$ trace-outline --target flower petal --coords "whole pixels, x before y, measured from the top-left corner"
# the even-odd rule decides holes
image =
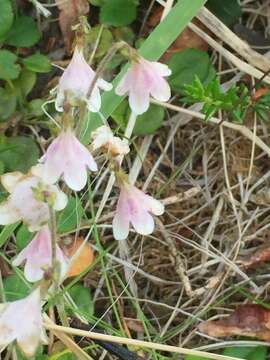
[[[0,204],[0,223],[1,225],[5,225],[12,224],[21,219],[17,212],[10,206],[9,201],[7,201]]]
[[[138,211],[134,213],[133,213],[131,218],[130,220],[136,232],[142,235],[147,235],[151,234],[154,230],[154,221],[152,216],[146,211]]]
[[[170,68],[165,64],[163,64],[159,62],[151,62],[151,66],[159,75],[163,77],[166,76],[170,76],[172,72]]]
[[[15,172],[7,173],[1,176],[1,182],[5,189],[10,193],[11,193],[18,182],[18,181],[25,175],[18,171]]]
[[[97,86],[101,88],[101,89],[105,91],[109,91],[113,88],[112,84],[100,78],[97,81]]]
[[[89,111],[94,112],[99,112],[99,111],[101,107],[101,99],[100,92],[97,86],[95,86],[89,99],[85,100],[87,101],[87,106],[89,110]]]
[[[149,93],[145,92],[142,86],[141,88],[137,87],[137,89],[131,90],[129,94],[129,103],[130,107],[135,114],[138,115],[142,114],[142,113],[146,112],[149,107],[150,103],[150,98]]]
[[[153,214],[157,216],[159,216],[163,214],[165,209],[163,203],[155,199],[151,196],[145,194],[145,201],[149,211]]]
[[[169,100],[171,96],[171,92],[170,87],[166,80],[165,80],[162,78],[161,78],[157,81],[156,81],[151,85],[150,90],[151,95],[157,100],[160,101],[165,102]]]
[[[56,195],[55,201],[53,207],[56,211],[60,211],[64,209],[66,206],[68,202],[68,198],[66,194],[57,188],[56,189],[55,193]]]
[[[127,238],[129,233],[129,220],[127,216],[121,216],[118,211],[113,219],[112,225],[113,227],[113,235],[116,240],[123,240]]]

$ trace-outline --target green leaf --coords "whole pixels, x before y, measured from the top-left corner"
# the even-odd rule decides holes
[[[0,88],[0,121],[4,121],[8,119],[14,112],[16,108],[17,98],[16,100],[16,95],[9,90],[2,88]]]
[[[13,233],[20,223],[21,222],[17,222],[14,224],[4,226],[0,234],[0,247],[2,247],[10,237]]]
[[[84,212],[82,205],[79,199],[78,198],[70,197],[67,205],[61,214],[59,220],[58,226],[58,230],[61,234],[62,233],[68,232],[76,229],[78,225],[79,224]]]
[[[102,25],[97,25],[90,30],[88,35],[87,36],[87,40],[90,45],[93,49],[99,37],[99,41],[98,46],[95,53],[95,58],[99,58],[104,56],[108,51],[111,47],[114,41],[113,36],[110,30],[104,27],[101,29]],[[101,37],[100,35],[101,32]]]
[[[133,133],[135,135],[148,135],[152,134],[158,129],[161,127],[165,115],[165,111],[163,107],[156,105],[150,105],[149,109],[143,114],[137,117],[136,122]]]
[[[1,42],[4,37],[4,36],[9,30],[10,29],[13,22],[13,16],[14,18],[11,1],[9,0],[1,0],[0,3],[0,15],[1,13],[0,20],[0,40]]]
[[[151,61],[157,61],[174,41],[203,5],[205,4],[206,0],[181,0],[174,6],[166,17],[151,33],[139,48],[140,55]],[[105,119],[107,119],[122,101],[124,97],[120,97],[115,94],[113,89],[112,91],[104,93],[102,96],[102,105],[101,112]],[[90,133],[97,127],[103,124],[99,114],[89,113],[87,120],[84,124],[85,127],[82,132],[84,135],[82,139],[84,143],[89,143],[90,139]],[[126,71],[128,66],[125,66],[118,76],[113,81],[114,89]]]
[[[23,282],[21,277],[20,277],[16,274],[12,274],[4,279],[3,282],[4,289],[7,302],[8,301],[14,301],[23,298],[28,295],[29,290],[27,285],[24,281]]]
[[[23,69],[20,74],[20,75],[17,79],[13,81],[13,84],[16,90],[17,94],[17,96],[25,98],[31,91],[33,88],[36,82],[37,77],[36,74],[36,73],[26,69]]]
[[[228,26],[232,25],[242,14],[241,6],[239,5],[238,0],[208,0],[206,5],[211,12],[212,12],[222,21]]]
[[[16,244],[18,252],[24,249],[29,243],[32,239],[34,234],[28,230],[28,229],[23,223],[19,228],[16,234]]]
[[[37,43],[41,37],[41,34],[34,19],[28,16],[19,16],[15,21],[10,32],[8,34],[6,39],[6,43],[13,46],[20,47],[30,47]]]
[[[235,347],[227,348],[223,351],[223,355],[228,356],[234,357],[247,360],[265,360],[267,357],[267,347],[263,346],[259,346],[255,347]]]
[[[22,61],[26,68],[34,72],[41,73],[46,73],[50,71],[51,69],[51,64],[49,59],[47,56],[37,53],[23,59]]]
[[[20,67],[17,63],[16,65],[17,56],[11,52],[7,50],[0,50],[0,79],[4,80],[8,80],[17,78],[20,72]]]
[[[0,146],[0,160],[4,163],[6,172],[10,171],[14,171],[19,170],[17,171],[27,172],[31,166],[33,166],[37,162],[39,155],[39,150],[34,140],[29,137],[22,136],[13,137],[9,138],[6,137],[1,139]]]
[[[101,6],[100,17],[100,22],[106,25],[117,26],[124,26],[129,24],[133,22],[136,18],[137,12],[137,8],[135,4],[132,0],[108,0]]]
[[[82,284],[75,284],[68,291],[70,295],[80,311],[88,315],[92,315],[93,313],[93,304],[89,289],[85,288]]]
[[[169,78],[169,82],[171,87],[175,92],[182,93],[185,85],[191,84],[194,80],[196,75],[200,81],[205,84],[214,78],[215,74],[215,71],[209,57],[207,53],[203,51],[195,49],[188,49],[174,54],[168,63],[169,68],[172,70],[172,74]]]

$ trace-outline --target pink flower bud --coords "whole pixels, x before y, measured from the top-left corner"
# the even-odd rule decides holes
[[[13,261],[12,263],[14,266],[18,266],[25,261],[25,265],[24,272],[25,278],[30,282],[35,282],[43,279],[44,271],[52,266],[52,256],[51,235],[47,225],[38,232],[32,240],[19,254]],[[61,249],[57,246],[56,253],[57,259],[60,265],[60,278],[63,279],[67,268],[67,261]]]
[[[64,102],[68,102],[71,106],[77,106],[81,101],[85,101],[90,112],[99,112],[101,105],[100,89],[107,91],[112,90],[112,85],[99,77],[96,83],[89,99],[87,96],[92,82],[95,76],[95,73],[87,63],[83,55],[83,49],[76,47],[72,58],[68,66],[61,77],[59,82],[55,106],[57,111],[63,111],[63,106]]]
[[[154,221],[151,214],[158,216],[163,214],[164,210],[164,205],[157,200],[141,191],[127,182],[123,182],[121,185],[121,189],[115,216],[113,220],[113,233],[116,240],[123,240],[127,238],[129,231],[130,223],[132,224],[136,232],[142,235],[150,235],[154,230]]]
[[[44,181],[52,184],[59,180],[62,175],[65,182],[72,190],[79,191],[87,184],[87,168],[92,171],[97,171],[97,165],[88,149],[83,145],[79,141],[71,130],[69,129],[62,131],[58,137],[53,141],[40,161],[44,164],[44,171],[42,176]]]
[[[5,304],[1,304],[0,315],[0,351],[4,349],[9,344],[16,340],[18,345],[26,356],[33,356],[40,342],[47,344],[47,338],[42,323],[42,312],[40,293],[40,288],[37,288],[28,296],[20,300]]]
[[[115,90],[117,95],[121,96],[127,93],[129,94],[129,104],[133,112],[138,115],[146,112],[150,104],[150,95],[158,101],[168,101],[171,95],[170,87],[164,77],[169,76],[171,72],[167,65],[157,62],[152,62],[140,57],[139,59],[132,62],[131,66],[121,80]]]
[[[36,231],[49,222],[49,208],[47,203],[38,198],[38,194],[44,194],[44,201],[45,197],[52,202],[52,206],[56,212],[64,209],[67,203],[67,196],[54,185],[46,185],[38,175],[41,165],[32,168],[30,174],[25,175],[19,172],[8,173],[1,176],[1,181],[3,185],[10,194],[7,200],[0,204],[0,225],[6,225],[11,224],[21,220],[27,225],[30,231]]]

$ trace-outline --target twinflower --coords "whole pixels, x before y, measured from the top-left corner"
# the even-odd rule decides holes
[[[34,282],[38,281],[42,279],[45,271],[49,269],[52,265],[52,254],[51,235],[48,226],[44,226],[35,236],[31,241],[15,258],[12,263],[13,265],[18,266],[25,261],[24,274],[26,279],[30,282]],[[67,261],[62,251],[58,245],[56,245],[56,255],[58,262],[60,266],[60,278],[64,279],[63,278],[67,269]]]
[[[89,98],[88,94],[96,74],[86,61],[83,54],[83,49],[76,45],[73,56],[68,66],[64,71],[60,79],[58,87],[55,105],[57,111],[63,111],[63,106],[66,102],[72,106],[77,106],[82,102],[86,102],[89,111],[94,112],[99,112],[101,105],[100,89],[107,91],[112,90],[112,85],[106,81],[98,77]]]
[[[43,176],[44,181],[53,184],[62,176],[67,185],[73,190],[78,191],[82,189],[86,185],[87,179],[87,168],[92,171],[97,171],[97,165],[91,154],[85,146],[78,140],[73,132],[69,127],[61,132],[57,138],[51,143],[43,157],[39,161],[44,164]]]
[[[115,90],[117,95],[121,96],[128,93],[129,97],[129,104],[133,112],[138,115],[146,112],[150,104],[150,95],[158,101],[168,101],[171,95],[170,87],[164,77],[169,76],[171,72],[167,65],[157,62],[152,62],[140,57],[136,57],[133,61],[127,72],[120,81]]]
[[[158,216],[163,214],[164,210],[164,206],[161,202],[146,194],[129,183],[127,179],[121,179],[120,186],[120,194],[117,205],[116,213],[113,220],[113,232],[115,240],[122,240],[126,239],[129,233],[130,223],[132,224],[136,232],[142,235],[150,235],[154,230],[154,220],[152,215]]]
[[[49,204],[56,212],[64,209],[67,203],[67,197],[57,186],[45,184],[39,175],[41,166],[32,167],[30,172],[26,175],[20,172],[14,172],[5,174],[1,176],[1,181],[3,186],[10,194],[6,201],[0,203],[0,225],[6,225],[11,224],[21,220],[27,225],[30,231],[36,231],[38,230],[49,221]]]
[[[47,344],[47,338],[42,324],[41,301],[40,290],[38,287],[28,296],[20,300],[9,303],[1,304],[0,313],[0,351],[4,349],[9,344],[16,340],[18,345],[26,356],[33,356],[40,342]]]

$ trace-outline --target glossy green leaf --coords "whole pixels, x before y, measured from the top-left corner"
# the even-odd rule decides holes
[[[18,78],[13,81],[13,84],[15,88],[15,92],[16,92],[18,97],[20,97],[25,98],[32,90],[36,82],[37,76],[35,72],[29,70],[24,68],[21,72]]]
[[[90,290],[86,288],[81,284],[76,284],[69,289],[69,293],[75,303],[80,311],[88,315],[92,315],[93,313],[93,304],[90,292]]]
[[[68,232],[76,229],[80,222],[84,212],[82,205],[79,199],[78,198],[70,197],[68,203],[66,207],[61,214],[59,220],[58,226],[58,230],[61,234],[62,233]]]
[[[12,5],[10,0],[1,0],[0,3],[0,41],[2,41],[2,40],[11,27],[13,20],[14,15],[13,14]]]
[[[17,57],[17,56],[11,52],[7,50],[0,50],[0,79],[4,80],[8,80],[17,78],[20,72],[20,67],[17,63],[16,65]]]
[[[168,79],[171,87],[174,91],[180,93],[184,90],[184,86],[191,84],[194,80],[195,76],[198,77],[202,84],[206,84],[210,81],[215,77],[215,71],[209,57],[207,53],[203,51],[195,49],[186,49],[188,50],[181,51],[173,55],[171,59],[169,60],[168,65],[172,71],[172,75]]]
[[[182,31],[190,20],[194,17],[201,7],[205,4],[206,0],[193,0],[192,2],[189,0],[181,0],[174,6],[166,17],[151,33],[143,43],[139,49],[139,53],[146,58],[153,61],[158,60],[171,44],[172,44]],[[101,112],[105,119],[107,119],[117,107],[123,99],[125,97],[118,97],[113,90],[102,95],[102,105]],[[91,131],[98,126],[102,125],[102,121],[99,114],[92,113],[87,115],[87,118],[85,122],[85,129],[82,131],[84,143],[89,143]],[[125,66],[124,68],[117,77],[113,81],[114,89],[127,69]]]
[[[111,31],[105,27],[101,28],[103,26],[101,25],[97,25],[91,29],[87,35],[87,40],[89,44],[92,48],[93,49],[99,37],[99,41],[98,46],[95,52],[95,58],[98,59],[104,56],[112,46],[114,40]],[[100,35],[101,32],[101,37]]]
[[[8,301],[13,301],[24,298],[24,297],[28,295],[29,291],[29,289],[26,283],[25,283],[16,273],[6,277],[3,281],[3,283],[6,299]]]
[[[208,0],[206,5],[210,11],[214,13],[216,16],[228,26],[232,25],[242,14],[241,6],[239,4],[238,0]]]
[[[26,16],[19,16],[15,21],[10,31],[7,36],[6,40],[6,44],[18,47],[30,47],[37,43],[41,36],[41,34],[38,28],[36,23],[32,17]]]
[[[235,347],[227,348],[223,351],[223,355],[234,357],[241,359],[248,360],[266,360],[267,356],[267,347],[263,346],[258,346],[254,347]]]
[[[2,88],[0,88],[0,121],[4,121],[8,119],[14,112],[16,108],[17,99],[15,94],[9,90]]]
[[[47,56],[37,53],[23,59],[22,61],[26,68],[34,72],[41,73],[46,73],[50,71],[51,69],[51,64],[49,59]]]
[[[23,224],[22,224],[16,233],[16,244],[17,250],[18,252],[25,248],[29,243],[33,237],[34,236],[33,232],[30,232],[27,227]]]
[[[124,26],[129,24],[133,22],[136,18],[137,12],[137,8],[133,0],[108,0],[101,6],[100,17],[100,22],[106,25],[117,26]]]
[[[6,172],[11,171],[17,171],[27,172],[31,166],[33,166],[37,162],[39,155],[39,151],[38,147],[33,139],[29,137],[21,136],[18,136],[9,138],[6,137],[2,138],[0,144],[0,160],[4,163]]]

